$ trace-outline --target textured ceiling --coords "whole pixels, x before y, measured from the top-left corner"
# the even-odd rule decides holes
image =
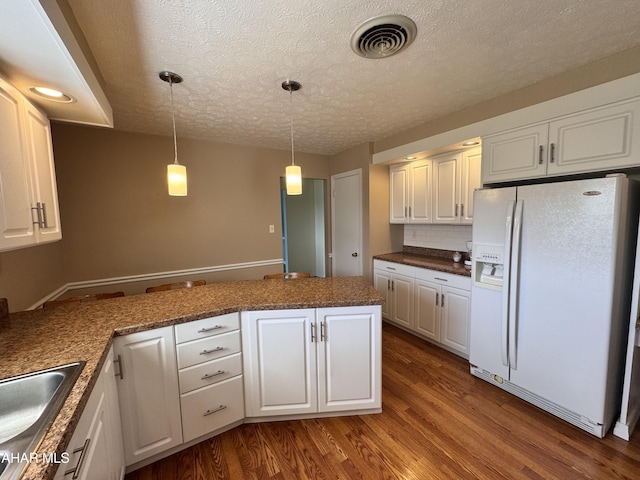
[[[115,129],[171,135],[169,86],[157,78],[160,71],[169,69],[183,76],[184,83],[173,86],[178,136],[285,149],[289,149],[289,94],[279,86],[285,78],[301,82],[302,89],[292,94],[296,150],[331,155],[363,142],[379,140],[451,112],[534,83],[548,77],[640,44],[640,0],[326,0],[293,2],[286,0],[68,0],[106,81],[105,90],[114,112]],[[418,26],[417,38],[408,48],[395,56],[378,60],[362,59],[350,50],[350,36],[368,18],[392,13],[408,15]]]

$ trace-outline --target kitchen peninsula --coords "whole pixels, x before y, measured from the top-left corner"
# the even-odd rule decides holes
[[[68,447],[69,442],[114,343],[126,336],[168,327],[171,331],[187,324],[195,324],[209,318],[236,315],[242,319],[244,349],[245,314],[272,313],[278,311],[310,312],[315,311],[327,318],[330,312],[346,311],[353,307],[367,307],[372,312],[371,349],[375,356],[371,370],[374,375],[372,396],[377,396],[368,411],[379,410],[380,372],[379,366],[380,350],[379,306],[384,302],[374,288],[362,277],[282,280],[253,280],[218,283],[195,288],[130,296],[89,303],[63,306],[55,309],[13,313],[6,319],[0,321],[0,379],[49,368],[77,361],[85,361],[86,365],[54,422],[38,448],[38,452],[61,455]],[[31,463],[25,471],[25,479],[51,479],[55,473],[55,464]],[[331,324],[329,319],[324,326],[311,326],[312,340],[319,346],[321,341],[331,337]],[[254,421],[261,420],[270,413],[260,413]],[[182,341],[176,333],[176,343]],[[333,411],[330,403],[327,415]],[[343,319],[336,312],[334,318]]]

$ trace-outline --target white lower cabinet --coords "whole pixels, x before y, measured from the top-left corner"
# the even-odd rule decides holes
[[[323,412],[377,409],[381,408],[380,383],[381,374],[380,359],[380,307],[376,306],[242,312],[242,326],[246,412],[247,417],[280,416]]]
[[[125,460],[122,445],[122,436],[117,394],[113,369],[113,354],[112,349],[105,360],[105,364],[88,401],[68,446],[69,462],[60,465],[55,476],[56,480],[68,478],[94,480],[119,480],[124,477]]]
[[[387,319],[405,328],[414,329],[413,312],[414,267],[404,265],[391,262],[380,261],[376,261],[374,271],[374,287],[383,298],[385,302],[383,306],[382,315]]]
[[[469,346],[470,294],[471,283],[469,277],[447,273],[380,260],[374,260],[374,283],[377,289],[385,299],[392,297],[387,312],[383,311],[384,318],[427,339],[437,342],[448,349],[464,356],[468,356]],[[389,291],[385,291],[385,280],[393,278],[390,269],[402,272],[406,283],[410,283],[411,287],[400,298]],[[402,321],[398,321],[397,311],[405,312]]]
[[[174,330],[172,326],[162,328],[116,337],[114,341],[115,353],[119,363],[116,367],[120,376],[117,380],[122,424],[126,465],[131,465],[183,443],[177,368],[176,362]]]
[[[189,442],[232,424],[244,418],[244,395],[243,391],[241,349],[238,312],[216,317],[208,318],[175,326],[176,336],[177,346],[177,357],[180,392],[181,417],[184,442]]]

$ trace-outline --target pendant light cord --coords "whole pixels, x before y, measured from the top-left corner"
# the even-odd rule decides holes
[[[171,78],[169,78],[170,90],[171,103],[172,117],[173,132],[174,146],[174,164],[178,164],[177,151],[177,142],[176,131],[175,116],[174,105],[172,85],[173,85]]]
[[[290,96],[290,123],[291,141],[292,163],[292,165],[295,165],[294,148],[294,139],[293,118],[293,92],[292,88],[289,88]]]

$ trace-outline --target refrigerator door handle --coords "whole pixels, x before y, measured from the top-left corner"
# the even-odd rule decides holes
[[[521,240],[523,213],[523,201],[519,199],[516,203],[515,215],[513,225],[513,239],[512,246],[511,267],[509,276],[510,290],[514,295],[510,295],[509,310],[509,363],[511,369],[517,370],[517,330],[518,324],[517,311],[519,280],[519,263]]]
[[[509,367],[508,335],[509,331],[509,300],[510,294],[508,277],[510,269],[511,246],[515,201],[511,200],[508,204],[506,215],[505,228],[505,238],[504,243],[505,247],[504,262],[503,270],[507,277],[503,281],[502,304],[501,339],[501,347],[502,365]]]

